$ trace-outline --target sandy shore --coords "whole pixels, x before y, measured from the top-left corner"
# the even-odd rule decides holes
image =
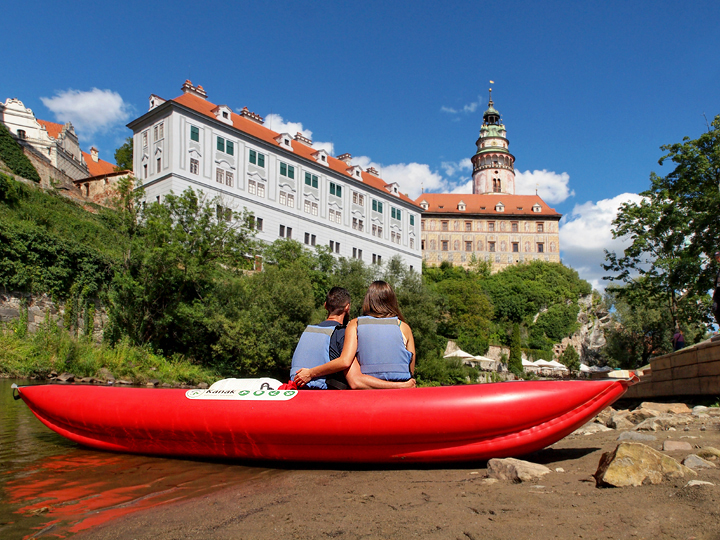
[[[685,487],[690,478],[631,488],[597,488],[593,477],[602,453],[616,448],[619,431],[569,437],[525,459],[548,466],[554,471],[535,483],[488,483],[486,462],[452,467],[413,468],[289,469],[264,479],[197,499],[132,514],[75,536],[84,540],[134,539],[138,540],[324,538],[354,539],[424,538],[476,540],[534,538],[540,540],[560,538],[607,539],[675,539],[720,540],[720,468],[699,470],[697,479],[713,482],[714,486]],[[697,421],[687,430],[653,433],[658,439],[648,445],[659,450],[664,439],[685,440],[695,445],[720,447],[720,425],[708,425],[704,432]],[[688,452],[670,452],[671,457],[682,459]]]

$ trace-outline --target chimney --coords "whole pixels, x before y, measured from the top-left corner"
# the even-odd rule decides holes
[[[98,150],[95,146],[91,147],[91,156],[93,161],[97,163],[99,159],[98,152]]]
[[[365,171],[377,177],[379,177],[379,174],[377,170],[373,167],[368,167]]]
[[[352,157],[350,153],[345,153],[341,155],[336,158],[344,162],[348,165],[351,165],[351,161]]]
[[[199,85],[196,87],[193,86],[190,80],[186,80],[182,86],[181,89],[184,93],[188,93],[196,96],[206,100],[207,98],[207,94],[201,85]]]
[[[264,119],[258,114],[250,111],[246,108],[248,107],[244,107],[240,112],[240,116],[241,116],[260,124],[264,124]]]
[[[297,131],[295,138],[295,140],[303,143],[309,146],[313,145],[312,144],[312,140],[306,137],[301,133]]]

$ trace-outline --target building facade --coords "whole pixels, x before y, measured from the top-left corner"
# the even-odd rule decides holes
[[[559,223],[562,216],[549,206],[537,195],[515,195],[514,155],[510,154],[506,130],[490,96],[488,108],[484,113],[480,136],[476,142],[477,150],[473,158],[473,194],[447,194],[425,193],[416,200],[423,211],[421,238],[424,262],[433,267],[446,262],[469,268],[477,261],[488,261],[495,272],[510,265],[533,260],[560,262]]]
[[[189,188],[201,191],[211,198],[218,198],[218,216],[229,210],[241,212],[245,209],[252,213],[258,239],[269,242],[282,238],[292,238],[308,246],[325,245],[339,256],[360,259],[369,264],[381,264],[397,254],[405,264],[421,272],[420,209],[416,203],[400,192],[397,184],[384,182],[373,168],[365,170],[352,165],[349,153],[333,158],[325,150],[312,148],[312,142],[301,134],[277,133],[264,126],[262,117],[243,108],[239,114],[226,105],[216,105],[210,102],[204,89],[186,80],[179,97],[168,101],[151,94],[149,112],[127,125],[133,132],[135,176],[145,189],[146,201],[160,201],[171,192],[178,194]]]
[[[71,123],[60,124],[37,119],[31,109],[25,107],[23,103],[17,98],[8,98],[4,104],[0,102],[0,120],[16,138],[23,145],[31,146],[53,166],[61,171],[74,180],[86,178],[90,175],[86,162],[82,154],[77,136]]]

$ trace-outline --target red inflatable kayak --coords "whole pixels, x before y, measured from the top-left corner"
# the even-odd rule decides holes
[[[631,380],[598,380],[594,381],[533,381],[395,390],[341,391],[247,390],[198,390],[129,388],[55,384],[20,387],[16,390],[35,415],[49,428],[78,443],[101,450],[169,456],[329,462],[439,462],[479,460],[520,455],[542,449],[571,433],[621,396]]]

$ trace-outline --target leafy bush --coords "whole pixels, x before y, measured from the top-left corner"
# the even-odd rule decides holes
[[[23,178],[37,182],[40,182],[40,177],[37,171],[30,161],[24,153],[22,148],[15,140],[7,128],[4,124],[0,124],[0,157],[10,169],[14,173]]]

